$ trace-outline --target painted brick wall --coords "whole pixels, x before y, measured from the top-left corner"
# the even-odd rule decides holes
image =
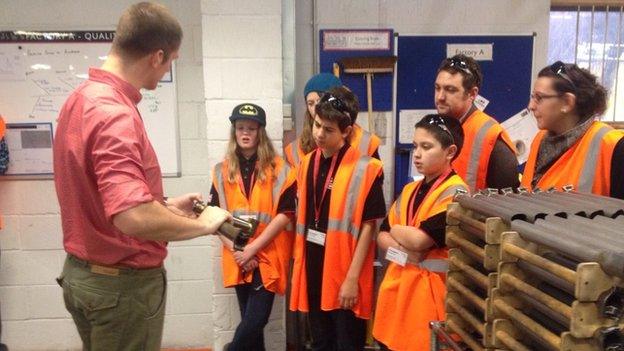
[[[3,322],[2,337],[12,350],[79,350],[81,344],[73,322],[63,306],[61,289],[54,280],[60,272],[65,255],[62,249],[62,237],[59,213],[53,182],[49,180],[33,181],[0,181],[0,212],[4,217],[7,226],[0,232],[0,298]],[[183,26],[184,38],[176,68],[178,92],[178,106],[182,177],[164,179],[166,195],[175,195],[193,191],[200,191],[207,195],[210,189],[209,160],[217,156],[214,148],[207,148],[207,120],[204,99],[201,4],[199,0],[170,0],[162,2],[172,10]],[[163,345],[167,347],[190,347],[211,346],[213,338],[212,319],[213,284],[211,248],[215,243],[214,238],[199,238],[191,241],[171,244],[166,264],[168,271],[169,287]],[[66,30],[113,29],[121,12],[134,1],[124,0],[108,2],[92,0],[73,1],[65,0],[52,2],[39,0],[3,0],[0,6],[0,30]]]
[[[242,102],[253,102],[263,107],[267,114],[267,131],[278,151],[282,149],[283,84],[282,79],[282,6],[280,0],[255,1],[216,1],[204,0],[202,3],[204,90],[208,128],[207,137],[211,157],[209,161],[210,168],[220,161],[224,154],[229,134],[230,124],[227,118],[231,113],[233,107]],[[240,314],[234,290],[222,288],[221,261],[221,250],[218,246],[211,254],[214,283],[212,311],[213,315],[214,349],[221,350],[223,345],[231,340],[236,326],[240,320]],[[280,350],[285,348],[284,299],[277,296],[269,324],[265,330],[265,341],[268,350]]]

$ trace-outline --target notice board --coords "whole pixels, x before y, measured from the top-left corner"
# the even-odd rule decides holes
[[[397,67],[396,110],[395,187],[395,194],[399,193],[405,184],[411,181],[409,174],[412,161],[410,157],[411,143],[405,136],[413,131],[415,116],[421,111],[435,110],[434,99],[434,86],[437,70],[442,60],[455,54],[457,50],[464,50],[469,56],[475,56],[483,72],[483,81],[479,94],[489,101],[484,111],[501,123],[527,107],[531,87],[534,41],[534,35],[520,35],[399,35],[397,41]]]

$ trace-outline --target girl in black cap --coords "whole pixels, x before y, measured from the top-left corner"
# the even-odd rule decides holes
[[[235,216],[245,220],[254,219],[259,222],[256,232],[247,245],[241,250],[235,250],[232,241],[220,235],[223,244],[222,261],[224,287],[235,287],[242,320],[236,329],[233,340],[225,349],[232,351],[237,350],[265,350],[263,334],[263,330],[269,319],[275,294],[285,294],[288,269],[293,239],[293,232],[287,228],[294,213],[296,189],[294,172],[281,157],[277,156],[265,129],[266,123],[266,112],[259,106],[248,102],[235,107],[230,118],[232,124],[227,152],[224,161],[216,165],[213,171],[213,185],[211,191],[211,205],[218,206],[229,211]]]

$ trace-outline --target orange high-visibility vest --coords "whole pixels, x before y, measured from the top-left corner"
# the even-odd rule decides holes
[[[324,262],[322,276],[321,309],[325,311],[340,309],[338,296],[340,288],[345,279],[353,258],[361,228],[365,202],[374,182],[382,173],[382,162],[362,154],[355,148],[349,147],[341,161],[332,184],[329,202],[328,230],[326,234]],[[309,153],[303,160],[298,171],[298,199],[297,218],[290,302],[290,310],[309,312],[305,254],[306,238],[306,206],[307,192],[314,189],[306,189],[308,170],[313,153]],[[373,298],[373,273],[374,241],[372,240],[359,277],[358,301],[352,309],[357,317],[365,319],[370,318]]]
[[[611,161],[614,149],[619,140],[623,137],[624,132],[615,129],[601,122],[595,121],[580,139],[566,151],[557,160],[542,176],[536,184],[538,188],[545,190],[552,187],[560,188],[566,185],[573,185],[575,190],[581,192],[592,193],[606,196],[610,196],[611,177]],[[532,191],[531,184],[534,176],[536,160],[540,145],[547,132],[543,130],[537,134],[532,143],[529,155],[522,178],[522,186]]]
[[[267,170],[267,177],[265,181],[257,180],[253,186],[250,199],[245,198],[244,191],[240,189],[239,182],[227,182],[228,166],[228,161],[226,160],[216,165],[213,171],[213,184],[218,194],[220,207],[229,211],[235,216],[248,215],[254,215],[259,222],[258,229],[250,242],[260,235],[266,227],[276,215],[280,197],[295,181],[295,173],[281,157],[275,156],[275,162],[276,166],[274,171]],[[285,294],[288,278],[289,262],[291,258],[294,235],[293,231],[287,229],[279,234],[258,253],[259,267],[264,286],[267,290],[280,294]],[[244,274],[235,261],[232,252],[223,246],[222,257],[223,283],[225,287],[251,282],[252,276],[251,272]]]
[[[300,142],[300,138],[298,138],[287,145],[284,150],[284,157],[291,167],[296,168],[305,155],[305,154],[301,147]]]
[[[354,123],[349,142],[355,149],[359,149],[361,153],[372,156],[381,144],[381,139],[377,136],[363,129],[358,125]],[[284,154],[286,159],[291,166],[292,167],[297,167],[305,155],[305,154],[300,145],[300,138],[298,138],[286,146],[284,150]]]
[[[439,248],[434,246],[429,251],[422,262],[417,266],[408,263],[404,267],[390,262],[378,293],[373,331],[373,336],[392,350],[407,350],[430,351],[430,335],[429,322],[435,320],[443,320],[445,316],[444,302],[446,294],[445,278],[448,267],[448,251],[447,247]],[[442,183],[427,196],[420,205],[416,214],[416,228],[423,221],[432,216],[445,211],[457,189],[467,190],[467,186],[458,175],[453,175]],[[407,184],[389,211],[388,218],[390,226],[397,225],[408,225],[408,215],[413,209],[408,208],[410,200],[420,181]]]
[[[379,147],[381,143],[381,139],[376,135],[365,130],[360,126],[358,124],[354,124],[352,130],[349,142],[353,147],[357,149],[363,154],[370,156],[372,156]]]
[[[507,133],[497,121],[483,112],[477,109],[462,123],[462,127],[464,134],[464,142],[461,151],[457,158],[453,161],[452,165],[455,171],[466,183],[472,191],[480,190],[486,187],[487,174],[490,157],[499,136],[515,154],[515,148],[510,138]]]

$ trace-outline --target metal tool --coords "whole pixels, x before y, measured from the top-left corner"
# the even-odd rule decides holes
[[[259,223],[258,220],[254,219],[245,220],[234,216],[232,222],[224,222],[218,229],[217,233],[227,238],[233,242],[234,249],[238,251],[242,251],[251,237],[253,237],[257,229]],[[199,215],[203,212],[208,205],[201,201],[195,201],[193,205],[193,211]]]

